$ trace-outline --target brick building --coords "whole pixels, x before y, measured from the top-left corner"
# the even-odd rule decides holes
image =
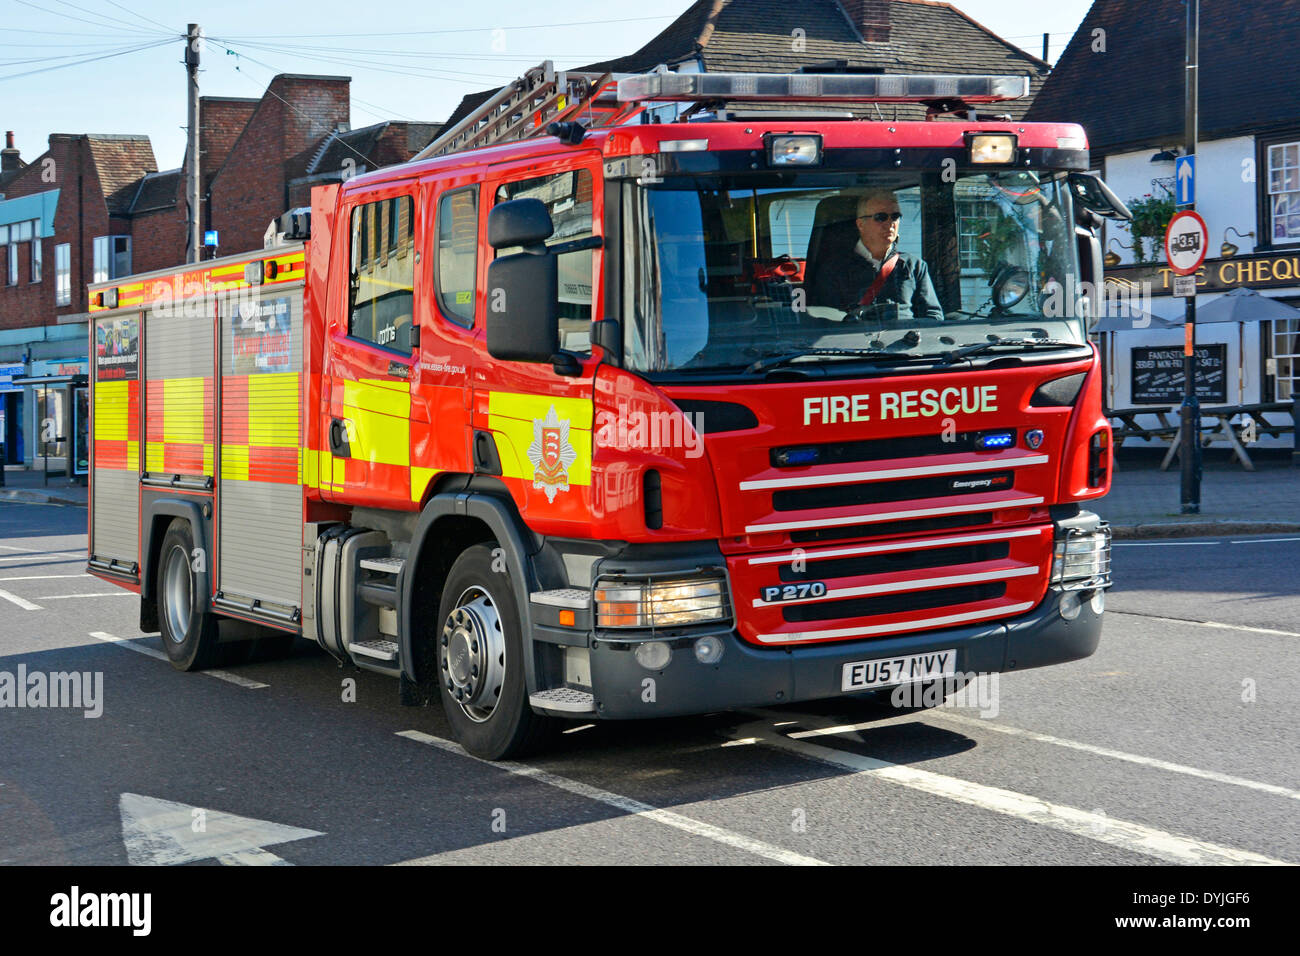
[[[5,463],[40,466],[45,446],[37,424],[54,418],[58,438],[76,438],[77,376],[87,374],[87,285],[91,282],[147,272],[184,263],[187,253],[186,167],[160,171],[148,137],[114,134],[51,134],[46,152],[25,163],[10,136],[0,156],[0,441],[5,445]],[[206,257],[260,248],[269,223],[287,209],[309,203],[310,187],[409,159],[438,133],[438,124],[387,122],[357,130],[350,129],[349,77],[282,74],[274,77],[262,98],[202,97],[200,101],[200,229],[217,231],[220,247],[204,250]],[[64,461],[77,454],[74,444],[66,440],[52,444],[49,458]]]

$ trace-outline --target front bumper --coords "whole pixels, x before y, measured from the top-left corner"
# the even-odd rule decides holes
[[[1054,586],[1034,610],[1002,622],[887,638],[773,649],[745,644],[734,630],[716,632],[726,646],[719,662],[707,666],[697,661],[690,642],[704,632],[693,633],[690,640],[676,641],[670,663],[661,670],[649,671],[636,661],[630,644],[595,639],[590,646],[590,673],[597,717],[611,719],[655,718],[840,697],[842,664],[956,648],[958,674],[1004,672],[1061,663],[1090,656],[1099,644],[1102,620],[1085,597],[1078,617],[1066,621],[1058,611],[1063,592]]]

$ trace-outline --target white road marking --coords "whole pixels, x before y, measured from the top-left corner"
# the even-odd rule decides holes
[[[1223,542],[1113,542],[1111,547],[1148,547],[1171,546],[1215,546]]]
[[[70,594],[38,596],[42,600],[52,600],[82,598],[94,598],[120,596],[139,597],[133,592],[122,590],[111,592],[97,592],[81,594]]]
[[[0,598],[10,602],[25,610],[43,610],[41,606],[30,602],[8,591],[0,589]]]
[[[6,556],[0,557],[0,563],[28,561],[38,558],[47,559],[44,563],[53,565],[54,564],[69,563],[73,561],[85,561],[85,555],[63,555],[59,553],[35,553],[31,554]]]
[[[169,659],[165,653],[131,639],[122,638],[106,632],[89,632],[90,636],[105,642],[115,644],[159,660],[168,661]],[[197,673],[250,689],[261,689],[270,685],[223,670],[204,670]]]
[[[628,813],[768,859],[790,865],[831,865],[824,861],[796,853],[671,811],[663,810],[630,798],[519,763],[479,761],[488,765],[607,805]],[[397,735],[478,761],[456,743],[418,731],[408,730]],[[401,865],[418,865],[427,860],[435,860],[436,856],[404,861]]]
[[[728,735],[734,738],[758,737],[765,744],[925,793],[1115,846],[1127,851],[1149,855],[1177,864],[1260,865],[1289,865],[1284,861],[1248,851],[1201,841],[1097,813],[1047,801],[1032,796],[856,754],[779,734],[766,719],[737,728]],[[824,731],[831,723],[802,715],[800,723],[820,725]]]
[[[39,580],[62,579],[85,578],[92,577],[88,574],[81,573],[79,574],[47,575],[21,576],[11,577],[0,577],[0,583],[11,581],[20,581]]]
[[[1300,791],[1232,775],[1198,768],[1036,732],[948,711],[933,710],[924,712],[924,719],[933,718],[1028,739],[1163,770],[1277,795],[1300,801]]]
[[[1231,630],[1254,633],[1294,637],[1300,637],[1300,633],[1281,630],[1240,625],[1175,618],[1132,612],[1109,610],[1108,613],[1129,616],[1137,616],[1152,620],[1172,623]]]
[[[1300,537],[1286,537],[1282,538],[1256,539],[1234,540],[1230,542],[1233,544],[1258,544],[1263,543],[1286,542],[1300,541]]]
[[[214,858],[225,865],[290,865],[262,847],[324,835],[318,832],[132,793],[122,793],[120,800],[123,840],[130,865],[176,865]]]

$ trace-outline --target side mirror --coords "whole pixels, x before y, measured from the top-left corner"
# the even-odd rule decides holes
[[[543,202],[532,197],[499,203],[490,212],[488,218],[488,242],[495,249],[521,246],[526,248],[542,246],[555,230],[548,210]]]
[[[493,248],[523,247],[523,251],[498,258],[488,265],[486,341],[489,354],[496,359],[549,364],[559,351],[557,258],[543,244],[553,231],[553,224],[545,205],[535,198],[502,202],[490,211],[488,221],[488,239]]]
[[[1107,218],[1131,220],[1132,214],[1123,201],[1099,178],[1090,174],[1078,173],[1070,173],[1069,178],[1069,187],[1076,203],[1092,213]]]

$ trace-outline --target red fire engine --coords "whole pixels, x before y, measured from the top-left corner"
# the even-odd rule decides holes
[[[141,595],[141,628],[156,630],[177,669],[210,667],[224,647],[219,618],[238,619],[315,641],[340,662],[398,677],[404,704],[440,702],[467,750],[493,760],[523,751],[556,718],[645,718],[808,700],[1065,662],[1095,651],[1109,576],[1109,530],[1081,504],[1108,491],[1111,452],[1097,356],[1086,335],[1101,270],[1099,218],[1128,212],[1094,176],[1078,125],[1014,123],[976,111],[1027,91],[1025,77],[557,73],[546,63],[508,87],[410,162],[314,190],[311,207],[281,217],[278,242],[258,251],[93,286],[93,443],[88,570]],[[926,104],[927,121],[860,120],[826,111],[833,104]]]

